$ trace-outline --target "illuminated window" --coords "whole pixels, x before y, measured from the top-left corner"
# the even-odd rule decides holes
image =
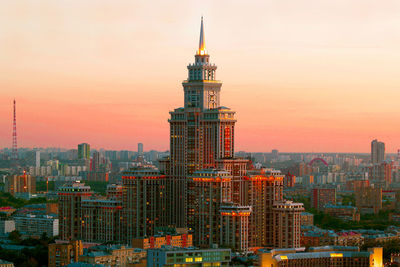
[[[193,262],[193,258],[186,258],[185,261],[188,262]]]

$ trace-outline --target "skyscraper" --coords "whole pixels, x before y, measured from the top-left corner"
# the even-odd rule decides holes
[[[383,162],[385,159],[385,143],[381,142],[380,142],[376,139],[371,142],[371,163],[373,164],[377,164]]]
[[[210,63],[210,57],[206,51],[205,42],[203,20],[201,22],[199,47],[195,56],[195,63],[188,65],[188,78],[183,82],[184,96],[184,107],[178,108],[170,112],[171,118],[169,119],[170,127],[170,168],[169,172],[172,184],[172,214],[175,215],[171,222],[179,227],[185,227],[187,224],[186,214],[187,206],[187,186],[188,176],[201,169],[214,168],[216,164],[216,159],[227,158],[232,158],[234,155],[234,140],[235,112],[226,107],[220,106],[220,94],[222,83],[216,79],[216,72],[217,66]]]
[[[78,159],[90,159],[90,145],[86,143],[83,143],[78,145]]]

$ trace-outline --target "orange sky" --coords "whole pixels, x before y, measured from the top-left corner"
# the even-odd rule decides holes
[[[222,104],[237,111],[236,150],[257,151],[269,151],[274,148],[289,152],[369,152],[371,139],[377,138],[385,142],[387,151],[392,152],[400,148],[400,89],[400,2],[396,0],[334,0],[203,1],[61,0],[3,0],[0,14],[0,147],[11,146],[12,122],[12,99],[16,97],[18,108],[18,142],[21,147],[75,147],[77,143],[88,142],[96,148],[137,150],[137,142],[143,142],[146,149],[168,150],[169,143],[168,111],[183,105],[183,92],[181,83],[187,76],[186,64],[192,62],[198,44],[200,17],[204,15],[206,45],[212,61],[218,65],[217,78],[223,81]]]

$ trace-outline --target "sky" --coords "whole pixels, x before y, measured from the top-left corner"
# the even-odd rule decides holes
[[[217,78],[222,81],[221,104],[237,111],[235,150],[268,152],[274,149],[284,152],[370,152],[370,141],[376,138],[386,143],[386,151],[393,152],[400,148],[400,15],[400,0],[276,0],[250,1],[228,0],[211,1],[57,0],[2,0],[0,11],[0,147],[10,147],[12,142],[12,100],[17,100],[18,147],[55,147],[76,148],[78,143],[87,142],[96,148],[136,150],[138,141],[144,143],[144,149],[169,150],[169,111],[183,105],[182,81],[187,78],[187,65],[193,62],[199,39],[200,17],[204,16],[206,46],[212,62],[218,65]]]

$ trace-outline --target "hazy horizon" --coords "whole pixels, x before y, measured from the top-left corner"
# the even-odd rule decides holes
[[[315,0],[281,1],[156,1],[100,0],[94,5],[92,1],[60,1],[4,0],[0,12],[0,122],[0,147],[10,147],[12,142],[12,100],[17,99],[17,126],[19,147],[61,146],[75,148],[78,143],[87,142],[92,146],[115,150],[135,150],[139,141],[149,150],[169,151],[169,137],[168,112],[183,105],[183,91],[181,83],[187,76],[186,66],[193,61],[199,38],[200,16],[204,16],[206,45],[211,61],[218,66],[217,79],[222,80],[221,104],[236,110],[235,151],[275,150],[302,153],[370,153],[370,141],[376,139],[385,142],[387,153],[395,153],[400,146],[399,100],[400,94],[398,68],[400,64],[400,2],[392,0],[384,1],[319,1]]]

